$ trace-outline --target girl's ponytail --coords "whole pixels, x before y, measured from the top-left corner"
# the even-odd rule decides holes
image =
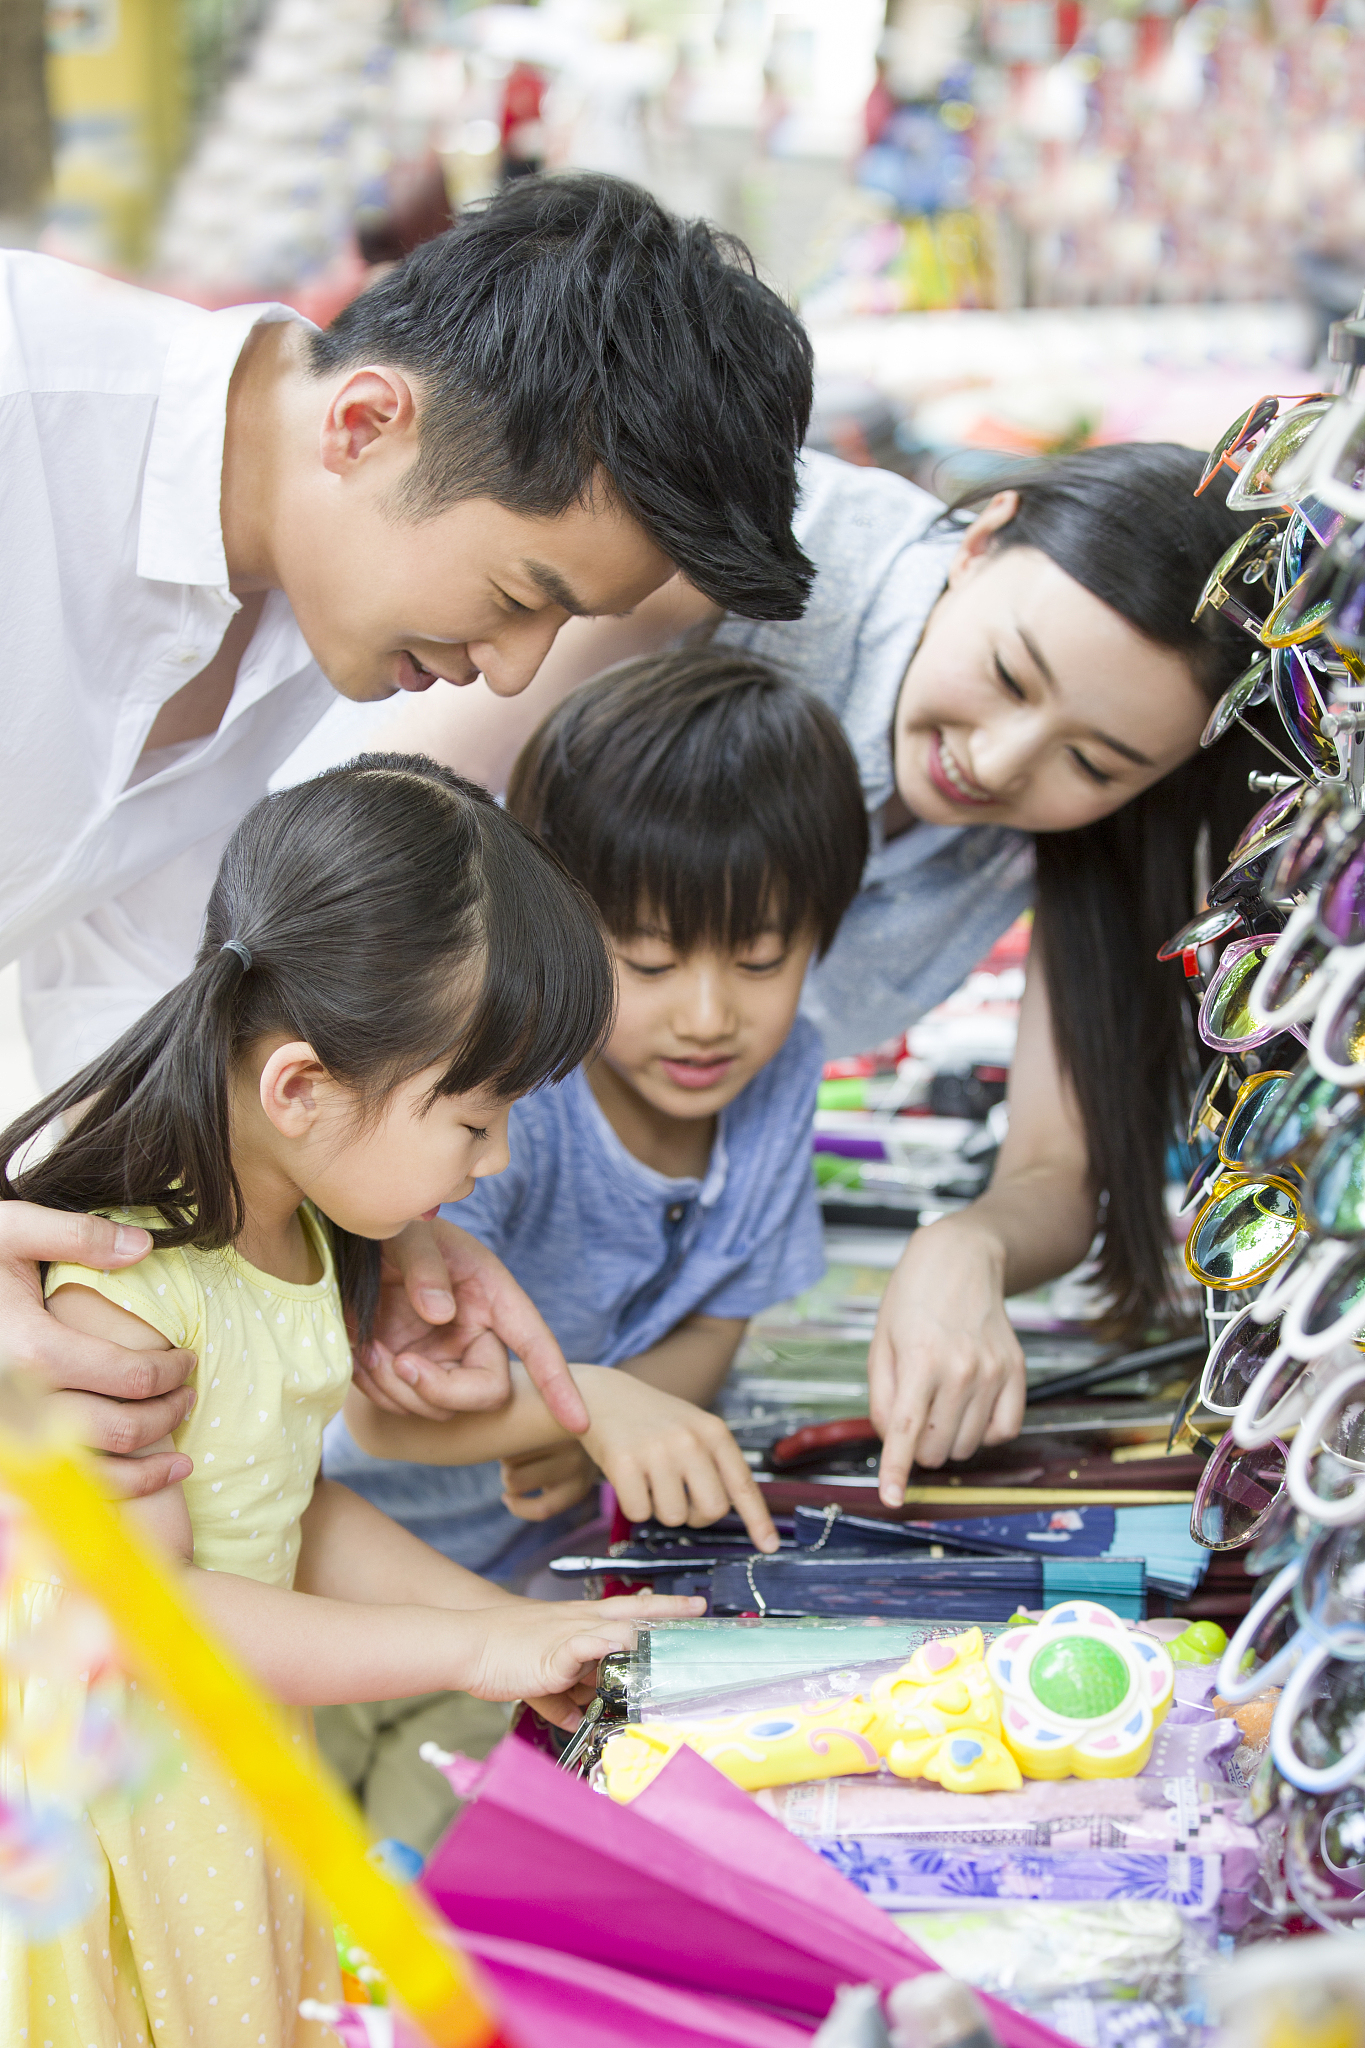
[[[437,1068],[431,1099],[486,1088],[509,1099],[564,1076],[599,1048],[611,1026],[614,974],[595,910],[554,857],[475,785],[420,756],[369,755],[262,801],[248,813],[228,844],[207,907],[203,939],[192,971],[110,1049],[0,1133],[0,1197],[71,1211],[147,1208],[160,1215],[152,1236],[161,1245],[228,1246],[244,1228],[243,1194],[232,1164],[232,1079],[243,1053],[271,1033],[309,1044],[323,1067],[368,1105],[416,1074]],[[379,1247],[333,1230],[343,1297],[364,1335],[378,1295]],[[50,1152],[23,1157],[59,1118],[67,1125]]]
[[[163,1221],[151,1231],[157,1244],[226,1245],[238,1235],[243,1225],[242,1195],[230,1159],[230,1086],[236,1043],[234,1016],[243,967],[233,951],[201,954],[191,974],[150,1010],[108,1051],[0,1132],[0,1196],[71,1211],[134,1207],[159,1211]],[[51,1152],[22,1164],[24,1152],[61,1118],[68,1125]]]

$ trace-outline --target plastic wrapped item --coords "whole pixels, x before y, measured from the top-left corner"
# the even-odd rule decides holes
[[[1207,1940],[1168,1903],[1148,1898],[1093,1904],[1027,1903],[1002,1907],[988,1914],[973,1912],[917,1915],[912,1924],[917,1941],[949,1972],[1048,2023],[1075,2042],[1093,2048],[1185,2048],[1200,2040],[1200,2028],[1186,2019],[1191,1979],[1210,1964],[1213,1952]]]
[[[1167,1902],[1187,1919],[1215,1928],[1222,1894],[1222,1860],[1215,1854],[1017,1850],[967,1843],[958,1848],[918,1848],[898,1838],[881,1836],[866,1840],[817,1838],[814,1844],[835,1869],[914,1934],[919,1914],[962,1900],[1007,1907],[1025,1900],[1075,1904],[1136,1898]]]
[[[601,1690],[609,1706],[631,1720],[678,1719],[747,1711],[799,1699],[808,1704],[848,1696],[897,1669],[924,1643],[955,1633],[954,1626],[899,1620],[810,1616],[779,1620],[712,1617],[641,1625],[635,1649],[603,1659]],[[981,1632],[987,1639],[997,1632],[988,1627]]]
[[[1076,1988],[1121,1987],[1137,1997],[1162,2002],[1181,1995],[1186,1971],[1208,1965],[1212,1952],[1168,1901],[1134,1898],[1096,1903],[1021,1902],[991,1910],[917,1914],[910,1927],[915,1939],[945,1971],[1015,2003],[1030,2005]]]

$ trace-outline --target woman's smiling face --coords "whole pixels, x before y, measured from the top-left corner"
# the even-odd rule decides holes
[[[901,686],[894,722],[895,778],[900,797],[917,819],[936,824],[991,823],[1035,832],[1076,829],[1113,812],[1194,754],[1210,707],[1181,654],[1148,639],[1039,550],[1027,546],[992,550],[993,537],[1015,514],[1017,495],[1006,491],[970,527]]]

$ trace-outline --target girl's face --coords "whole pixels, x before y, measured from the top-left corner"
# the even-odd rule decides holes
[[[988,823],[1037,832],[1076,829],[1113,812],[1193,755],[1210,708],[1180,654],[1151,642],[1037,549],[1018,547],[991,552],[991,540],[1017,510],[1017,493],[999,494],[969,530],[901,686],[893,729],[895,776],[900,797],[915,818],[934,824]]]
[[[465,1198],[480,1177],[501,1172],[507,1166],[509,1102],[484,1092],[430,1098],[446,1066],[442,1062],[404,1082],[367,1115],[354,1092],[332,1078],[303,1043],[276,1046],[260,1075],[259,1097],[273,1134],[269,1149],[296,1189],[337,1225],[364,1238],[387,1240],[419,1217],[431,1218],[442,1204]]]

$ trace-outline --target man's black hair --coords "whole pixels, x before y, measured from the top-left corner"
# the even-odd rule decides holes
[[[808,425],[812,386],[812,349],[797,316],[757,276],[744,244],[697,221],[682,222],[641,189],[615,178],[583,175],[522,178],[425,245],[350,304],[308,345],[315,374],[381,361],[419,381],[419,453],[395,508],[406,517],[428,518],[458,500],[487,495],[514,512],[552,517],[587,499],[597,479],[702,593],[728,610],[756,619],[795,619],[804,608],[814,570],[790,532],[796,497],[795,461]]]
[[[738,950],[776,921],[785,937],[811,929],[823,954],[859,886],[868,848],[868,823],[857,765],[839,721],[818,698],[759,659],[728,649],[702,647],[626,662],[574,692],[550,714],[523,748],[510,778],[506,809],[541,838],[591,897],[610,933],[625,939],[655,921],[682,953],[705,944]]]

